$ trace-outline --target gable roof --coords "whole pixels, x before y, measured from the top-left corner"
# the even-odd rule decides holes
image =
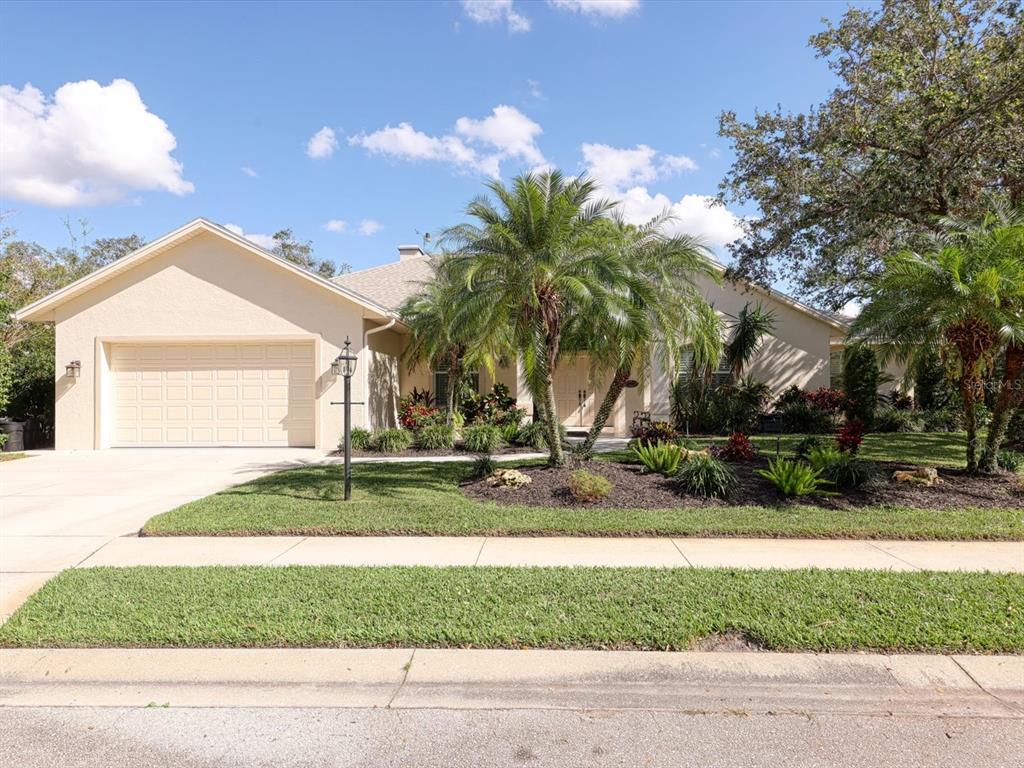
[[[389,263],[337,276],[332,280],[337,284],[359,293],[394,311],[398,309],[412,295],[419,290],[421,284],[433,277],[430,256],[403,258],[401,261]]]
[[[334,282],[359,293],[394,311],[398,310],[408,297],[419,289],[420,284],[432,278],[431,257],[425,256],[405,259],[353,272],[333,278]],[[741,280],[747,287],[824,323],[837,330],[845,332],[849,324],[840,317],[805,304],[777,290]],[[715,270],[722,276],[726,273],[726,266],[712,260]]]
[[[179,228],[160,237],[131,253],[30,304],[14,313],[14,318],[22,321],[45,320],[45,313],[70,300],[154,257],[167,251],[185,241],[204,233],[208,233],[228,241],[254,256],[265,260],[298,278],[315,284],[355,303],[373,315],[383,318],[394,317],[390,308],[356,291],[311,272],[268,251],[220,225],[203,218],[197,218]]]

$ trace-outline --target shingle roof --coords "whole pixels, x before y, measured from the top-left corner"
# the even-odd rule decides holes
[[[397,310],[405,300],[419,289],[422,283],[430,279],[433,275],[429,256],[408,258],[398,261],[349,273],[333,278],[335,283],[370,299],[392,310]]]

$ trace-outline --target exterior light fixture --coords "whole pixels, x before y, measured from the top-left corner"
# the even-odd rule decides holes
[[[79,360],[72,360],[66,367],[66,376],[69,378],[75,379],[80,377],[81,369],[81,364]]]
[[[355,373],[358,359],[356,355],[352,352],[350,339],[347,336],[344,345],[341,351],[332,363],[331,368],[332,373],[336,376],[342,376],[349,380]]]
[[[341,375],[344,379],[344,394],[342,403],[344,407],[344,428],[343,435],[344,457],[344,500],[349,500],[351,496],[351,405],[351,379],[356,370],[358,360],[357,355],[353,353],[350,340],[347,336],[342,350],[332,363],[331,367],[332,373],[336,376]]]

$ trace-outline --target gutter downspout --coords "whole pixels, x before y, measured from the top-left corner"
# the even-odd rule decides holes
[[[366,359],[363,366],[363,374],[362,381],[367,420],[366,421],[369,429],[373,430],[374,426],[371,422],[370,416],[371,414],[369,396],[369,351],[368,346],[369,336],[384,331],[389,330],[397,324],[397,318],[392,317],[390,321],[383,325],[363,332],[363,349],[367,351]]]

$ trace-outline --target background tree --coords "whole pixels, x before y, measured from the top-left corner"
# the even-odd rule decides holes
[[[587,178],[566,179],[558,170],[541,174],[529,173],[515,178],[509,187],[496,180],[486,186],[497,201],[482,197],[471,202],[465,213],[475,221],[446,229],[440,241],[454,250],[448,263],[463,276],[467,287],[461,310],[482,317],[492,327],[508,329],[512,345],[523,365],[526,381],[546,428],[550,464],[559,465],[565,462],[552,384],[561,350],[566,322],[575,315],[617,310],[600,308],[613,303],[628,274],[620,257],[598,246],[599,240],[591,235],[614,204],[596,198],[596,184]]]
[[[951,215],[980,216],[986,208],[986,196],[997,190],[1017,205],[1024,201],[1024,17],[1020,2],[995,0],[888,0],[878,9],[850,8],[835,27],[830,23],[809,42],[839,80],[828,99],[807,113],[757,112],[748,123],[729,110],[720,116],[720,135],[731,141],[737,158],[720,186],[720,201],[755,205],[761,214],[741,221],[746,238],[731,247],[738,273],[767,284],[782,276],[793,279],[799,294],[836,309],[865,289],[865,281],[880,269],[882,255],[898,247],[924,248],[921,235],[941,230],[940,219]]]
[[[273,235],[274,245],[271,252],[276,255],[298,265],[307,270],[318,274],[326,278],[330,278],[351,272],[351,266],[344,262],[339,266],[328,260],[318,260],[313,255],[312,241],[308,240],[303,241],[296,239],[291,228],[280,230]]]
[[[763,337],[772,333],[775,328],[775,312],[767,311],[759,304],[752,309],[748,301],[730,324],[730,338],[724,349],[725,360],[730,368],[732,381],[736,383],[742,379],[744,369],[760,347]]]

